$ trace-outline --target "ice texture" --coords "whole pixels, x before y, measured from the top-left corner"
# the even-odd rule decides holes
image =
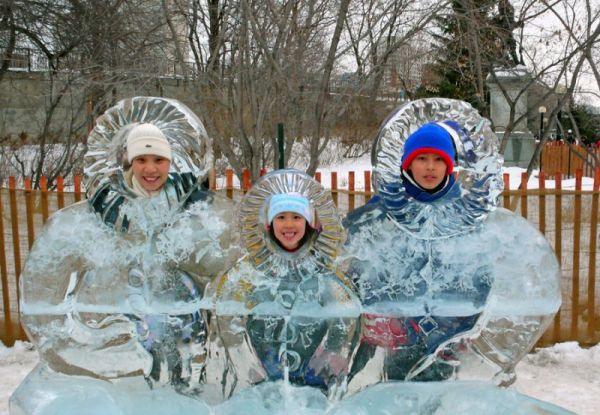
[[[499,385],[508,385],[514,381],[514,367],[540,337],[560,305],[560,269],[550,245],[536,229],[523,219],[509,211],[496,207],[502,184],[497,139],[486,120],[465,102],[445,99],[425,99],[406,104],[391,114],[380,130],[374,146],[373,159],[377,196],[366,205],[349,214],[344,222],[349,234],[343,259],[346,273],[357,285],[363,308],[360,343],[353,363],[349,388],[352,393],[373,384],[389,380],[428,380],[465,379],[490,380]],[[405,192],[400,175],[402,151],[405,139],[422,124],[448,119],[454,120],[465,128],[455,141],[457,180],[444,196],[432,202],[418,201]]]
[[[15,392],[11,399],[11,413],[52,414],[37,408],[34,396],[47,403],[55,398],[64,403],[62,384],[69,383],[68,375],[87,380],[100,380],[99,386],[90,386],[89,393],[101,400],[102,394],[107,393],[117,409],[129,404],[129,398],[122,402],[130,384],[144,396],[150,397],[152,387],[172,397],[197,394],[203,382],[206,356],[206,325],[200,312],[205,286],[236,259],[239,252],[231,230],[235,208],[231,202],[208,191],[203,185],[205,166],[198,165],[211,157],[195,152],[209,149],[206,133],[194,114],[178,102],[161,98],[138,97],[122,101],[102,115],[90,136],[90,150],[86,158],[86,178],[87,200],[61,210],[54,214],[37,237],[25,264],[20,280],[22,321],[26,331],[40,353],[41,364]],[[173,148],[172,170],[162,192],[151,198],[137,197],[125,184],[120,164],[125,136],[122,132],[138,122],[153,122],[162,129]],[[47,384],[47,397],[34,393],[41,376]],[[113,411],[108,405],[105,414]]]
[[[501,389],[481,382],[432,382],[424,383],[392,382],[373,386],[345,400],[332,402],[317,388],[291,385],[282,381],[268,382],[243,390],[228,400],[215,405],[208,405],[201,400],[183,397],[168,388],[148,389],[140,377],[124,378],[108,382],[86,377],[51,374],[42,366],[36,368],[24,381],[31,392],[30,399],[18,407],[11,405],[11,414],[18,415],[41,413],[48,415],[161,415],[170,414],[193,415],[235,415],[239,414],[266,415],[381,415],[393,413],[403,413],[421,415],[479,414],[502,415],[507,414],[528,415],[532,414],[565,415],[573,413],[554,405],[531,398],[508,389]]]

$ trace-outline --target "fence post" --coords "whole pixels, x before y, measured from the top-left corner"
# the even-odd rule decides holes
[[[49,216],[48,195],[48,186],[47,179],[44,175],[40,177],[41,200],[42,213],[43,223],[47,223],[46,222]]]
[[[540,232],[545,235],[546,231],[546,195],[545,180],[545,176],[544,172],[540,170],[538,178],[538,189],[539,187],[538,199],[539,211],[538,209],[539,221],[539,228]],[[540,347],[550,344],[551,335],[550,330],[546,330],[542,336],[537,343],[536,346]]]
[[[338,197],[337,176],[337,172],[331,172],[331,192],[333,201],[336,207],[338,206]]]
[[[64,208],[64,180],[62,176],[58,176],[57,179],[56,193],[57,201],[57,206],[59,210]]]
[[[11,215],[12,235],[14,258],[15,281],[17,297],[16,299],[17,303],[17,316],[19,312],[19,300],[20,296],[19,289],[19,282],[21,271],[21,260],[20,245],[19,226],[18,211],[16,189],[16,180],[14,176],[10,176],[9,179],[10,205]],[[21,335],[22,329],[19,329],[19,335]]]
[[[507,209],[510,209],[510,194],[509,196],[510,188],[510,177],[509,173],[503,173],[503,182],[504,186],[503,195],[503,207]]]
[[[588,341],[594,344],[599,341],[596,329],[596,307],[595,303],[596,269],[596,257],[595,253],[597,248],[597,226],[599,201],[600,179],[600,167],[595,170],[594,178],[591,213],[590,240],[590,253],[589,258],[587,300],[588,304]]]
[[[243,169],[242,176],[242,189],[244,194],[247,193],[250,188],[251,182],[250,177],[250,173],[249,169]]]
[[[579,299],[580,295],[579,291],[580,285],[580,255],[581,225],[581,202],[582,197],[581,193],[582,187],[582,181],[583,173],[582,169],[577,169],[575,174],[576,178],[575,197],[574,210],[575,208],[574,217],[573,253],[573,274],[572,297],[571,333],[571,339],[579,341],[581,340],[578,335],[578,322],[580,311]]]
[[[349,190],[348,197],[348,212],[350,212],[354,210],[355,202],[355,172],[353,171],[349,171],[349,175],[348,190]]]
[[[528,177],[527,172],[522,172],[521,177],[520,190],[521,196],[520,194],[521,206],[521,214],[526,220],[528,216],[528,204],[527,195],[528,181]]]
[[[25,187],[26,209],[27,224],[28,244],[30,250],[32,246],[35,238],[35,233],[33,215],[33,200],[32,183],[30,178],[25,178],[24,183]]]
[[[75,202],[79,202],[81,199],[82,194],[81,193],[81,176],[77,175],[75,176],[74,177],[74,196]]]
[[[226,195],[229,199],[233,199],[233,170],[231,169],[226,169]]]
[[[261,177],[267,174],[267,169],[265,168],[261,168],[260,171],[260,177]]]
[[[18,213],[16,195],[16,180],[14,176],[10,176],[9,179],[9,191],[10,207],[11,215],[12,235],[14,258],[14,266],[15,274],[18,278],[21,272],[21,261],[20,248],[19,239],[20,241],[19,232]]]
[[[555,239],[554,243],[555,251],[559,264],[562,264],[562,197],[561,193],[562,187],[562,175],[560,172],[556,172],[555,177],[555,230]],[[560,341],[561,331],[561,309],[559,309],[555,316],[554,323],[553,342],[556,343]]]
[[[216,178],[216,172],[214,168],[210,168],[208,173],[209,187],[210,190],[214,191],[217,189]]]
[[[12,346],[15,339],[13,331],[13,326],[10,305],[8,275],[5,245],[4,218],[2,195],[0,189],[0,270],[2,292],[3,309],[6,337],[5,341],[7,346]]]
[[[321,183],[321,172],[315,172],[315,180],[319,183]]]

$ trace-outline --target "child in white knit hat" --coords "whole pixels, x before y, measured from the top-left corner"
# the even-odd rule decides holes
[[[160,129],[154,125],[149,123],[143,123],[135,126],[128,132],[126,143],[127,153],[127,159],[129,167],[125,174],[128,185],[139,195],[145,197],[151,197],[157,194],[163,187],[167,180],[172,156],[170,144]]]

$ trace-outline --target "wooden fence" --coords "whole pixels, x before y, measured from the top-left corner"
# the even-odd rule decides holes
[[[537,189],[527,189],[528,177],[522,174],[520,189],[509,189],[509,176],[505,174],[505,190],[501,196],[502,205],[520,214],[540,229],[554,248],[562,269],[562,280],[561,285],[563,304],[552,325],[542,338],[539,345],[547,345],[563,341],[574,340],[586,345],[600,343],[600,283],[597,278],[599,190],[600,186],[600,169],[595,171],[593,189],[582,190],[582,169],[576,172],[575,189],[563,189],[561,185],[562,174],[556,173],[555,188],[546,188],[545,174],[541,171]],[[6,345],[12,345],[15,339],[24,339],[25,335],[19,324],[18,307],[18,281],[23,260],[27,254],[36,235],[52,212],[82,199],[81,182],[77,177],[72,186],[73,191],[65,192],[63,180],[56,182],[56,191],[48,191],[47,184],[42,180],[41,190],[31,190],[31,181],[25,180],[23,189],[17,189],[15,178],[10,178],[8,188],[0,188],[0,237],[0,272],[2,280],[2,307],[0,313],[0,338]],[[365,170],[363,179],[365,189],[355,189],[355,172],[343,176],[335,172],[330,173],[331,192],[334,201],[342,214],[366,203],[371,196],[371,174]],[[223,185],[218,188],[214,175],[210,176],[210,187],[237,201],[250,187],[250,174],[244,173],[240,188],[234,187],[233,173],[228,170]],[[348,184],[346,188],[337,187],[340,180]],[[322,173],[316,173],[315,178],[320,182]]]
[[[540,170],[545,174],[547,178],[553,178],[556,173],[561,171],[563,178],[574,177],[576,171],[582,169],[585,177],[593,177],[594,173],[595,167],[599,165],[597,161],[600,160],[600,148],[594,146],[590,147],[586,147],[578,145],[571,145],[561,142],[549,142],[545,144],[540,157]]]

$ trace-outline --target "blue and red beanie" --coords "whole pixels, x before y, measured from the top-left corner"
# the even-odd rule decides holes
[[[409,136],[405,143],[401,162],[402,169],[406,171],[417,156],[424,153],[431,153],[441,156],[447,167],[446,174],[449,175],[453,172],[455,156],[454,139],[453,141],[452,133],[456,134],[452,125],[448,122],[430,122],[422,126]]]

